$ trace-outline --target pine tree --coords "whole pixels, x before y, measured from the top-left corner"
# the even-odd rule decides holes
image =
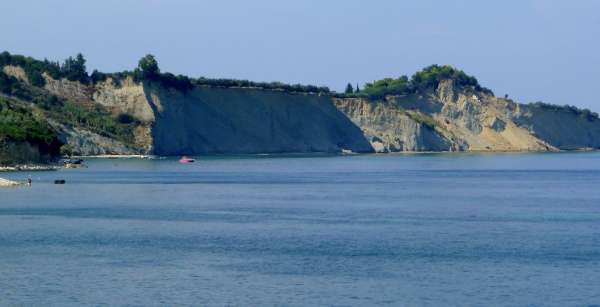
[[[347,94],[352,94],[354,91],[353,87],[351,83],[348,83],[346,87],[345,92]]]
[[[141,72],[141,76],[145,79],[156,79],[160,74],[160,69],[159,69],[157,61],[153,55],[149,54],[139,60],[138,68],[137,69]]]
[[[60,69],[61,70],[61,74],[71,81],[78,81],[84,83],[88,83],[88,77],[86,67],[85,65],[86,61],[82,54],[78,53],[75,58],[71,57],[71,56],[66,59]]]
[[[355,91],[355,93],[360,93],[360,91],[359,84],[357,83]]]

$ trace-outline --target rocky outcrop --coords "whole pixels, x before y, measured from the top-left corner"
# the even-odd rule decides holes
[[[112,111],[115,115],[122,114],[128,114],[132,116],[139,122],[134,132],[134,136],[133,147],[137,149],[138,153],[143,153],[148,154],[153,153],[154,143],[152,136],[152,127],[155,121],[155,114],[147,98],[143,84],[134,82],[131,77],[120,81],[110,78],[105,81],[98,83],[95,87],[91,98],[93,102],[101,105]],[[114,151],[119,152],[119,148],[112,147]],[[129,154],[122,151],[121,154]]]
[[[94,91],[93,87],[74,81],[70,81],[66,79],[55,80],[46,73],[44,73],[43,76],[45,80],[44,88],[48,91],[53,94],[71,101],[83,104],[91,102],[91,98]]]
[[[138,120],[144,123],[152,123],[155,119],[155,114],[148,101],[142,84],[134,82],[131,78],[127,78],[121,81],[109,78],[106,81],[98,83],[95,87],[91,99],[95,102],[117,113],[126,113],[132,115]]]
[[[110,78],[95,85],[88,85],[66,79],[56,80],[51,78],[48,74],[43,74],[46,81],[44,89],[53,94],[79,104],[86,105],[98,104],[113,112],[115,116],[125,113],[133,116],[139,122],[134,130],[134,137],[133,144],[127,144],[81,128],[64,126],[55,121],[50,122],[59,132],[61,140],[71,148],[74,154],[83,155],[121,155],[144,154],[152,153],[153,143],[151,129],[154,119],[154,114],[146,98],[143,85],[139,83],[135,83],[130,77],[120,81]]]
[[[58,137],[61,142],[69,146],[71,153],[75,155],[82,155],[86,156],[97,155],[130,155],[139,154],[140,150],[108,137],[97,134],[87,130],[75,127],[69,127],[61,124],[53,120],[49,120],[49,124],[58,132]]]
[[[429,91],[405,96],[391,96],[379,101],[368,101],[364,99],[335,99],[336,106],[361,128],[375,149],[383,152],[406,151],[548,151],[571,148],[592,147],[599,148],[599,144],[594,142],[600,135],[600,131],[590,130],[590,126],[595,125],[596,129],[600,129],[600,125],[571,116],[573,120],[563,123],[575,131],[562,135],[557,131],[553,135],[546,127],[560,127],[553,124],[551,119],[566,118],[564,114],[554,113],[544,115],[539,111],[534,111],[529,107],[517,104],[508,100],[497,98],[487,93],[456,87],[451,79],[439,83],[438,87]],[[568,140],[559,140],[559,136]],[[545,126],[543,118],[547,118]],[[564,146],[567,142],[571,146]]]
[[[29,83],[27,76],[25,72],[22,67],[10,65],[7,65],[2,68],[2,71],[8,75],[13,77],[23,82]]]
[[[436,120],[437,124],[445,130],[450,132],[455,140],[459,140],[466,145],[466,150],[475,151],[546,151],[555,149],[544,140],[537,137],[527,129],[519,125],[513,120],[515,112],[519,105],[511,101],[497,98],[492,95],[467,89],[455,87],[452,80],[447,80],[440,83],[435,93],[429,96],[431,100],[441,105],[440,111],[432,115]]]
[[[134,140],[126,144],[84,129],[53,124],[63,141],[71,146],[77,153],[85,155],[118,154],[149,154],[168,155],[230,153],[351,152],[477,151],[546,151],[600,148],[600,121],[597,116],[570,108],[541,105],[521,105],[510,100],[495,97],[489,92],[458,86],[450,79],[440,81],[436,87],[401,96],[390,96],[380,100],[371,100],[364,98],[336,98],[324,95],[289,93],[279,91],[244,88],[197,87],[185,92],[165,87],[156,82],[134,82],[130,77],[118,80],[110,78],[91,86],[66,80],[55,80],[44,73],[46,91],[80,104],[100,105],[117,116],[125,113],[135,118]],[[2,71],[24,81],[28,78],[20,67],[5,66]]]
[[[414,119],[410,112],[399,107],[396,103],[387,101],[377,102],[372,102],[365,99],[334,99],[335,106],[346,114],[357,126],[362,127],[365,135],[376,152],[421,151],[447,151],[451,149],[452,143],[434,128],[427,125]]]
[[[553,147],[563,150],[600,149],[600,118],[589,113],[581,111],[571,107],[561,107],[539,104],[521,105],[513,115],[513,119],[516,124],[526,129],[533,135],[543,140]]]
[[[0,179],[0,188],[5,187],[15,187],[21,185],[20,183],[13,181],[1,178]]]

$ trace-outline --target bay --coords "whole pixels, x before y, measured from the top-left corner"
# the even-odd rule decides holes
[[[183,165],[174,160],[97,159],[87,161],[89,168],[35,173],[2,173],[2,177],[21,181],[31,174],[34,186],[0,190],[0,305],[64,306],[68,305],[193,306],[501,306],[530,305],[563,306],[600,304],[600,153],[355,155],[351,156],[305,155],[224,156],[199,157],[196,164]],[[66,185],[53,185],[54,179],[66,179]]]

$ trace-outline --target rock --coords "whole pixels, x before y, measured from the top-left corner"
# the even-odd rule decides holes
[[[1,178],[0,179],[0,187],[14,187],[22,185],[22,184],[17,182]]]
[[[381,101],[372,101],[354,98],[334,99],[334,104],[360,128],[377,152],[411,151],[544,151],[568,148],[600,148],[600,122],[594,122],[594,119],[585,120],[580,116],[537,110],[469,88],[456,87],[451,80],[444,80],[439,83],[438,88],[421,93],[403,96],[391,96]],[[559,118],[566,119],[568,123],[563,123],[563,132],[554,129]],[[570,132],[568,127],[577,128]]]
[[[506,126],[506,122],[496,117],[494,117],[488,126],[492,129],[497,132],[501,132],[505,130]]]
[[[3,72],[10,76],[14,77],[17,79],[26,83],[30,83],[24,70],[24,69],[19,66],[7,65],[3,67]]]
[[[62,125],[50,119],[49,122],[59,133],[59,138],[63,143],[67,144],[71,147],[74,154],[83,156],[104,155],[127,155],[140,154],[141,149],[132,148],[116,140],[84,129]]]
[[[351,99],[334,99],[334,103],[338,109],[347,115],[356,125],[360,127],[376,152],[392,152],[405,151],[409,152],[424,151],[450,151],[450,142],[441,134],[424,123],[417,121],[419,112],[408,112],[400,107],[394,102],[372,102],[365,99],[349,98]]]

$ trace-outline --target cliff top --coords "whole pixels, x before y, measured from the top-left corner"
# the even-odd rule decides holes
[[[352,88],[350,84],[346,93],[337,93],[324,86],[293,84],[287,84],[280,82],[257,82],[246,80],[204,78],[206,77],[192,78],[187,76],[161,72],[157,61],[153,55],[147,55],[140,59],[137,67],[131,71],[126,71],[114,73],[105,73],[95,70],[88,76],[85,57],[80,54],[68,58],[62,63],[36,59],[21,55],[13,55],[5,51],[0,54],[0,68],[6,66],[18,66],[22,68],[29,84],[38,87],[43,87],[46,81],[44,74],[56,80],[65,79],[88,85],[95,85],[110,78],[121,82],[129,78],[139,83],[143,81],[154,82],[166,88],[171,88],[185,93],[195,87],[242,88],[249,88],[290,93],[317,94],[326,95],[343,98],[367,98],[373,100],[383,99],[387,96],[398,96],[435,91],[442,80],[452,80],[454,85],[460,90],[466,90],[485,95],[494,96],[493,92],[489,89],[480,85],[477,79],[461,70],[449,65],[431,65],[413,74],[410,78],[405,75],[395,78],[386,78],[365,84],[364,89],[350,92]],[[587,116],[596,117],[597,113],[571,106],[560,106],[537,102],[530,107],[553,109],[564,109],[582,113]],[[0,69],[0,92],[6,92],[7,78]]]

